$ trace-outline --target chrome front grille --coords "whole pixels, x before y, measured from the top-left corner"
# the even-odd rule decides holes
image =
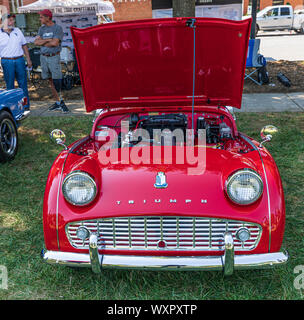
[[[261,236],[262,228],[257,224],[238,221],[210,218],[175,216],[138,216],[134,217],[118,217],[93,220],[80,221],[67,224],[66,229],[66,233],[72,246],[79,249],[88,249],[89,245],[89,239],[83,241],[77,237],[76,232],[78,227],[83,226],[87,228],[90,232],[98,235],[98,245],[100,249],[117,250],[209,250],[218,251],[223,250],[223,236],[226,231],[232,232],[235,247],[235,251],[250,250],[254,249],[257,245]],[[244,242],[237,240],[236,235],[237,230],[243,227],[249,229],[250,233],[250,239]]]

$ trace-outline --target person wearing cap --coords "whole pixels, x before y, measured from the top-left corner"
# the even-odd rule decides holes
[[[63,31],[62,27],[56,24],[52,20],[52,12],[46,9],[39,12],[40,17],[41,27],[39,28],[38,35],[34,41],[35,45],[41,46],[41,51],[40,59],[42,71],[42,79],[48,79],[53,96],[55,100],[55,103],[49,107],[50,111],[56,110],[60,110],[65,113],[69,113],[69,110],[61,97],[62,80],[61,63],[60,58],[61,44],[63,37]]]
[[[1,63],[7,90],[15,88],[15,78],[17,81],[19,87],[23,89],[24,93],[27,98],[27,104],[24,109],[29,110],[30,106],[29,102],[29,98],[27,82],[27,74],[24,56],[25,55],[27,62],[27,67],[31,69],[32,65],[26,40],[22,32],[19,28],[15,27],[15,15],[7,15],[3,15],[1,18],[0,43],[0,51]]]

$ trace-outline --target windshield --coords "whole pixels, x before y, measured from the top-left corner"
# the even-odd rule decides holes
[[[263,9],[257,13],[257,16],[261,16],[266,13],[269,9],[271,7],[267,7]]]

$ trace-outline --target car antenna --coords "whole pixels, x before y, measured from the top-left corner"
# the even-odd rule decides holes
[[[195,46],[195,37],[196,39],[195,31],[196,27],[195,24],[196,20],[195,18],[191,18],[186,21],[186,26],[187,26],[193,29],[193,83],[192,102],[192,142],[194,146],[194,105],[195,87]]]

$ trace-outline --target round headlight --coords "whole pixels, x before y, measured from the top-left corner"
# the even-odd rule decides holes
[[[64,180],[62,188],[63,194],[66,200],[74,205],[82,206],[87,204],[94,200],[97,192],[96,184],[92,177],[88,174],[84,172],[76,171],[66,176]]]
[[[249,169],[245,169],[237,172],[228,178],[226,186],[226,190],[229,197],[232,201],[238,204],[245,205],[251,204],[259,199],[263,191],[263,183],[261,177],[254,171]]]

